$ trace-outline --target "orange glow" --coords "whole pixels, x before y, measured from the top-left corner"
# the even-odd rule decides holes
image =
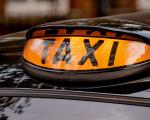
[[[28,40],[24,49],[23,57],[28,61],[38,66],[39,66],[52,69],[71,70],[90,70],[103,69],[114,68],[129,65],[131,65],[149,60],[150,58],[150,47],[148,44],[132,40],[124,40],[115,38],[115,39],[111,38],[91,37],[82,37],[66,36],[60,37],[62,36],[58,37],[49,37],[33,38]],[[70,59],[70,63],[66,63],[66,61],[58,61],[58,62],[54,64],[53,61],[55,56],[58,49],[61,45],[64,40],[65,39],[70,39],[70,54],[71,58]],[[92,48],[99,40],[104,42],[93,52],[93,53],[96,60],[98,64],[95,66],[92,65],[90,58],[87,59],[83,65],[80,65],[79,62],[82,58],[83,56],[87,55],[87,49],[86,49],[84,41],[86,39],[88,39]],[[48,47],[46,54],[46,59],[45,63],[41,63],[44,47],[44,41],[48,40],[49,39],[55,39],[54,44],[49,44]],[[110,65],[108,64],[110,59],[110,56],[113,45],[114,42],[118,42],[118,46],[117,47],[116,52],[114,55],[114,64]],[[66,47],[64,47],[62,51],[59,53],[62,55],[66,55],[65,51]]]

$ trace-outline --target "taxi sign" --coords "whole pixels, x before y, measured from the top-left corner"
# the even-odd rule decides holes
[[[47,81],[58,81],[65,82],[69,81],[73,82],[88,81],[100,81],[121,78],[129,76],[133,74],[135,75],[139,73],[145,67],[139,67],[139,65],[145,63],[149,62],[150,58],[150,45],[140,38],[133,35],[118,32],[114,31],[93,29],[77,28],[61,28],[56,28],[42,29],[38,29],[34,31],[28,33],[27,37],[27,41],[24,50],[23,54],[23,58],[24,68],[27,73],[34,77],[46,80]],[[38,77],[38,75],[44,77]]]

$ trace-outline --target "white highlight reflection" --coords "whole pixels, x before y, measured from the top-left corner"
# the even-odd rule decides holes
[[[128,64],[132,64],[136,62],[138,58],[140,58],[145,52],[146,44],[144,43],[138,44],[140,43],[130,43],[128,49],[127,53],[128,51],[128,58],[126,62]]]

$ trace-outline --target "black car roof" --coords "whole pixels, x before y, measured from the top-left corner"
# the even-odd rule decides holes
[[[120,103],[124,103],[127,104],[126,101],[128,101],[132,104],[136,104],[140,105],[149,106],[150,102],[150,79],[149,77],[135,80],[136,81],[125,82],[127,83],[122,83],[110,86],[109,87],[109,89],[107,89],[108,85],[100,88],[96,88],[92,90],[75,89],[71,89],[64,91],[64,88],[60,88],[55,86],[48,85],[44,83],[34,80],[26,75],[21,68],[20,57],[22,53],[23,47],[25,43],[25,35],[26,31],[22,31],[17,33],[3,36],[0,37],[0,92],[0,96],[5,96],[3,95],[10,96],[21,96],[21,92],[22,94],[24,90],[27,93],[31,92],[30,91],[38,93],[37,92],[39,91],[44,93],[48,92],[52,93],[52,91],[56,94],[57,92],[61,92],[66,94],[67,95],[69,93],[77,95],[74,99],[81,98],[88,95],[87,100],[98,101],[102,100],[102,99],[99,97],[104,95],[105,98],[114,98],[119,98],[117,99],[118,104],[120,99],[121,101]],[[20,93],[15,93],[16,89],[18,91],[20,90]],[[93,97],[95,96],[89,96],[93,94],[97,96],[96,98]],[[79,93],[84,95],[81,97],[79,97]],[[111,25],[115,25],[119,24],[117,22]],[[28,95],[33,96],[33,94],[26,94],[28,97]],[[109,100],[113,103],[112,99]],[[85,91],[83,92],[77,92],[79,91]],[[94,99],[88,99],[90,98],[94,98]],[[103,94],[103,93],[107,93],[108,94]],[[59,96],[54,96],[56,97],[61,96],[57,95]],[[131,97],[126,97],[126,96],[130,96]],[[105,99],[104,99],[105,102],[107,100]],[[103,23],[103,25],[107,25],[105,24]],[[25,94],[22,95],[23,96],[25,96]],[[31,91],[34,90],[36,91]],[[94,92],[95,94],[92,93]],[[1,94],[4,93],[6,94]],[[136,97],[138,98],[133,98]]]

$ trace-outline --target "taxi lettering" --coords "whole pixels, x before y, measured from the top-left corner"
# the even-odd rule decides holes
[[[84,65],[88,59],[89,59],[93,67],[94,66],[98,66],[98,64],[96,56],[94,54],[98,48],[99,48],[104,44],[104,40],[99,39],[94,45],[92,45],[90,43],[90,39],[84,39],[83,41],[86,52],[78,62],[78,65]],[[60,45],[57,49],[52,61],[52,64],[56,64],[61,61],[63,61],[67,63],[65,64],[71,64],[71,58],[72,60],[71,51],[70,42],[71,42],[69,38],[64,38],[64,39]],[[56,40],[54,39],[46,39],[43,44],[44,46],[42,57],[42,61],[41,59],[42,64],[45,64],[46,62],[47,55],[48,49],[49,46],[53,46],[56,42]],[[108,66],[110,66],[114,65],[115,58],[117,50],[117,48],[119,43],[120,42],[114,41],[112,45],[111,50],[109,57]]]

